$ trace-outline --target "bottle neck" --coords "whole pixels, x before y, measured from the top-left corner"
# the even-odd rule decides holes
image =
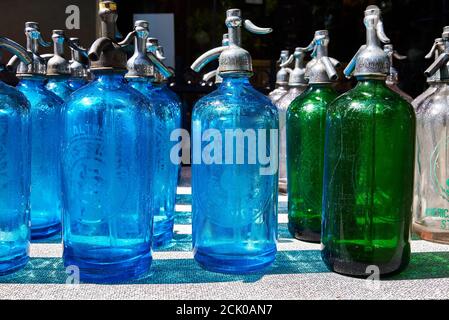
[[[220,87],[234,87],[238,85],[250,85],[249,76],[235,75],[224,75],[223,77],[222,75],[223,81]]]
[[[95,72],[94,75],[94,80],[97,84],[109,86],[114,85],[120,85],[125,83],[124,72]]]
[[[366,78],[362,78],[364,79],[358,79],[358,82],[355,88],[360,89],[366,89],[371,90],[377,88],[381,89],[382,88],[388,88],[384,79]]]
[[[20,83],[29,86],[34,86],[38,87],[40,86],[44,86],[46,81],[46,78],[42,76],[29,76],[25,77],[21,77],[20,79]]]
[[[375,28],[374,25],[368,25],[366,28],[366,45],[369,47],[373,46],[380,47],[380,42],[377,36],[377,33]]]
[[[147,38],[135,37],[135,54],[139,54],[140,53],[145,54],[146,52],[146,46]]]
[[[54,41],[54,55],[64,56],[64,42],[56,41]]]

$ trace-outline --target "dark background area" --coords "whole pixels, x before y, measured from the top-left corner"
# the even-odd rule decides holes
[[[258,25],[272,27],[275,31],[269,35],[259,36],[243,31],[243,46],[252,54],[256,73],[253,82],[258,89],[266,93],[273,89],[276,71],[276,63],[281,49],[289,49],[293,51],[296,46],[305,46],[311,41],[314,31],[325,28],[329,30],[331,38],[330,55],[340,60],[343,64],[347,63],[365,40],[365,30],[363,24],[363,11],[369,4],[376,4],[382,9],[385,30],[398,52],[409,57],[406,61],[395,63],[400,73],[400,88],[415,97],[423,91],[426,85],[423,70],[431,63],[423,58],[431,47],[435,38],[440,36],[444,25],[449,24],[449,0],[385,0],[381,1],[369,0],[118,0],[119,12],[118,28],[124,35],[132,29],[133,13],[175,13],[176,80],[173,89],[182,97],[189,109],[199,96],[213,90],[213,87],[201,86],[201,76],[190,70],[189,66],[199,55],[221,43],[222,34],[226,31],[224,24],[226,8],[241,8],[245,19],[250,19]],[[49,40],[51,36],[51,30],[64,28],[66,16],[65,9],[70,4],[78,5],[81,10],[81,30],[71,30],[66,33],[71,36],[79,36],[83,44],[88,47],[96,37],[96,0],[1,0],[0,5],[2,16],[0,20],[0,35],[9,37],[25,45],[23,30],[25,21],[36,21],[40,23],[44,37]],[[340,90],[347,89],[350,83],[341,81]],[[211,64],[205,71],[213,70],[217,65]],[[4,55],[3,63],[9,56]],[[157,28],[157,24],[150,27]]]

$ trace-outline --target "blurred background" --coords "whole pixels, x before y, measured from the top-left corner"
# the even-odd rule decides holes
[[[368,5],[375,4],[382,8],[385,31],[400,54],[407,55],[407,60],[395,63],[400,75],[400,87],[415,98],[427,87],[423,71],[431,63],[423,58],[431,48],[434,38],[441,36],[443,26],[449,24],[449,0],[386,0],[382,1],[368,0],[117,0],[119,11],[118,27],[124,37],[132,29],[133,21],[146,17],[150,22],[152,35],[160,37],[170,64],[176,68],[176,75],[171,88],[178,93],[185,103],[185,127],[189,128],[189,118],[192,106],[198,98],[214,89],[213,85],[201,83],[202,74],[197,75],[188,67],[202,53],[221,44],[222,35],[226,30],[224,25],[225,11],[230,8],[241,8],[245,19],[250,19],[259,26],[274,28],[273,34],[260,36],[243,32],[243,47],[252,53],[255,72],[252,82],[262,92],[267,93],[274,88],[276,71],[280,50],[285,49],[293,51],[296,46],[307,46],[312,39],[314,31],[320,29],[328,29],[331,36],[330,55],[339,60],[345,65],[365,41],[365,29],[363,25],[363,12]],[[0,35],[9,37],[24,45],[25,41],[23,30],[25,21],[39,21],[44,36],[49,42],[52,29],[66,29],[67,18],[74,12],[67,9],[70,5],[75,5],[79,8],[80,28],[67,30],[67,35],[80,37],[83,45],[88,48],[96,37],[98,26],[96,15],[97,0],[2,0],[0,4],[2,15],[0,22]],[[343,80],[338,85],[338,89],[343,92],[352,86],[352,81]],[[204,72],[213,70],[218,64],[210,64]],[[8,57],[6,53],[1,61],[5,62]],[[42,50],[43,54],[49,50]]]

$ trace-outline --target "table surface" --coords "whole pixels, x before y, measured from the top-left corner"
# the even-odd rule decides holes
[[[31,245],[31,260],[23,270],[11,275],[0,277],[0,299],[163,299],[257,299],[281,300],[290,299],[449,299],[449,246],[422,241],[414,237],[412,243],[412,255],[409,267],[401,274],[375,282],[363,279],[352,278],[329,272],[320,258],[320,245],[307,243],[292,239],[287,228],[287,200],[285,196],[279,197],[279,230],[278,253],[274,264],[264,271],[248,275],[227,275],[209,272],[202,269],[195,263],[191,250],[191,189],[188,185],[189,171],[184,171],[182,185],[178,189],[174,240],[170,246],[154,253],[151,273],[143,279],[129,283],[109,285],[84,284],[74,285],[66,284],[67,277],[62,260],[62,247],[60,237],[55,238]]]

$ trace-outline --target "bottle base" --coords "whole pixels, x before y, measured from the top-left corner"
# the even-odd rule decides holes
[[[445,231],[445,232],[441,231],[438,229],[432,230],[425,226],[417,223],[413,223],[413,232],[416,234],[423,240],[436,243],[445,244],[449,244],[449,232]]]
[[[3,276],[11,274],[16,272],[20,270],[25,267],[29,260],[29,256],[25,253],[25,254],[11,258],[6,261],[0,261],[0,276]]]
[[[117,262],[87,261],[66,253],[66,249],[65,248],[63,257],[65,267],[71,266],[75,266],[79,268],[80,281],[87,283],[111,283],[126,282],[139,279],[145,276],[149,272],[152,261],[152,257],[150,252],[146,254],[138,256],[128,260]]]
[[[353,277],[362,278],[366,278],[373,275],[373,271],[372,266],[378,268],[379,272],[379,276],[387,277],[395,275],[401,272],[406,269],[409,263],[409,258],[401,259],[401,261],[394,261],[387,263],[380,263],[372,262],[368,263],[364,262],[350,261],[342,259],[331,258],[330,254],[327,250],[323,249],[321,252],[322,259],[325,264],[330,271],[340,274]]]
[[[256,272],[266,268],[274,262],[277,250],[275,248],[257,256],[245,255],[238,255],[234,256],[214,253],[208,250],[195,249],[194,256],[195,261],[204,269],[208,271],[227,274],[246,274]]]
[[[31,227],[31,240],[37,240],[49,238],[54,236],[61,232],[61,223],[57,223],[49,226],[36,228]]]
[[[321,239],[321,233],[319,232],[315,232],[309,229],[300,229],[290,223],[289,222],[288,227],[289,231],[292,237],[296,238],[294,239],[300,240],[306,242],[316,243],[320,243]]]

